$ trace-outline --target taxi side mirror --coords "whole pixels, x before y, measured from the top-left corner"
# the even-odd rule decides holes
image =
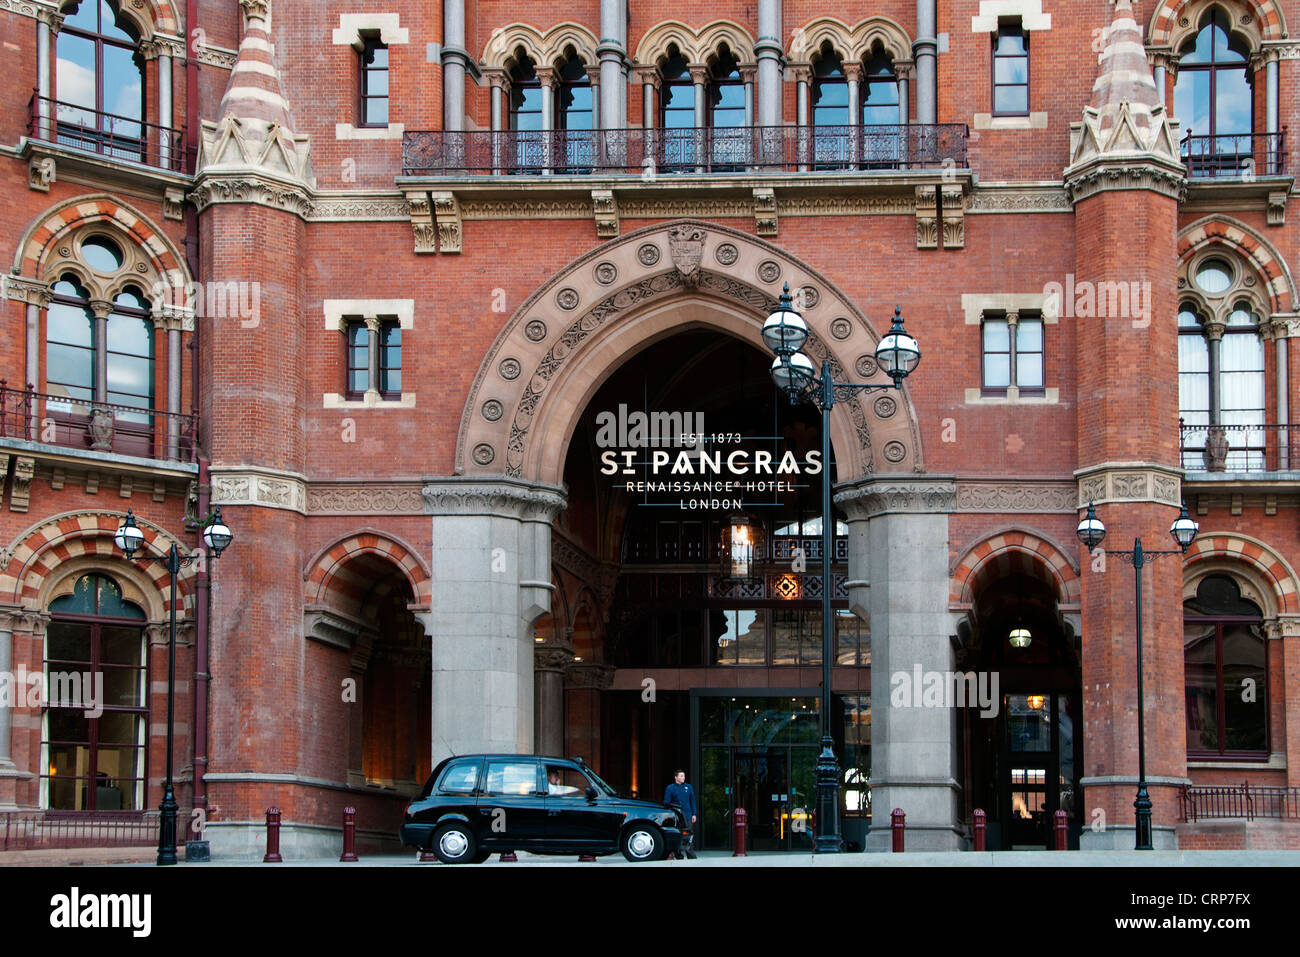
[[[588,786],[585,791],[585,795],[588,801],[595,801],[598,796],[598,790],[593,786]]]

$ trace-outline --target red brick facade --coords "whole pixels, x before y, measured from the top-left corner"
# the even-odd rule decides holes
[[[1295,279],[1300,249],[1289,140],[1279,169],[1252,144],[1257,175],[1210,177],[1155,148],[1081,152],[1091,107],[1104,139],[1137,103],[1157,127],[1170,110],[1095,84],[1125,12],[1110,0],[936,0],[935,123],[964,127],[962,159],[925,168],[823,170],[800,153],[783,170],[731,168],[690,176],[410,168],[411,136],[443,130],[449,45],[442,4],[368,0],[108,3],[142,51],[142,120],[184,133],[184,163],[133,162],[92,139],[40,135],[27,92],[40,86],[57,103],[58,25],[77,5],[0,3],[0,26],[14,80],[0,96],[0,243],[8,262],[0,346],[0,459],[7,471],[0,508],[0,606],[9,619],[11,669],[43,667],[51,602],[84,574],[116,576],[145,613],[147,809],[159,804],[164,756],[167,582],[163,565],[130,566],[111,541],[129,506],[154,546],[198,554],[202,520],[219,504],[235,544],[182,575],[175,753],[183,823],[198,806],[210,824],[256,823],[273,804],[295,825],[332,828],[351,804],[367,840],[390,839],[405,801],[438,757],[476,742],[440,741],[438,675],[459,665],[440,658],[439,548],[423,486],[452,478],[568,486],[566,509],[546,517],[569,555],[539,580],[555,587],[537,637],[587,666],[564,672],[563,750],[597,756],[621,747],[601,706],[605,691],[640,687],[602,648],[621,557],[621,516],[592,481],[565,468],[570,440],[590,400],[627,357],[692,325],[761,345],[757,328],[784,280],[818,290],[807,318],[830,356],[855,377],[898,303],[925,355],[891,418],[869,410],[863,447],[845,407],[831,421],[841,483],[894,476],[947,482],[948,598],[954,633],[979,618],[982,598],[1010,575],[1039,581],[1079,644],[1084,824],[1130,825],[1137,762],[1132,570],[1117,557],[1090,556],[1074,536],[1082,509],[1095,495],[1111,548],[1173,549],[1167,530],[1184,500],[1201,533],[1186,555],[1153,562],[1143,581],[1147,769],[1157,824],[1185,847],[1297,847],[1296,823],[1179,824],[1182,784],[1300,787],[1300,541],[1294,428],[1287,465],[1272,444],[1248,472],[1189,470],[1181,446],[1177,315],[1190,291],[1180,269],[1212,252],[1248,278],[1263,338],[1264,424],[1295,423],[1300,356],[1276,343],[1300,335]],[[52,284],[79,268],[114,297],[133,280],[153,308],[150,454],[96,442],[86,423],[66,425],[47,361]],[[1259,608],[1266,649],[1267,754],[1188,757],[1183,608],[1207,573],[1236,577]],[[490,135],[495,85],[511,85],[492,48],[500,34],[533,37],[558,59],[571,47],[599,81],[602,4],[464,1],[465,136]],[[756,82],[759,3],[631,3],[622,53],[625,128],[644,127],[642,40],[670,20],[703,37],[719,22],[752,46],[734,50],[755,114],[771,95],[785,127],[795,127],[814,68],[789,56],[775,93]],[[1255,134],[1299,129],[1297,0],[1220,0],[1249,59]],[[843,38],[845,64],[855,36],[907,37],[908,123],[923,128],[917,0],[832,4],[787,0],[779,6],[782,50],[797,50],[810,24]],[[1044,314],[1043,395],[994,395],[982,385],[982,317]],[[0,808],[47,808],[48,725],[43,708],[11,708],[7,769],[0,752]],[[1173,105],[1178,55],[1211,5],[1201,0],[1138,0],[1133,14],[1164,104]],[[401,321],[401,395],[347,398],[347,322]],[[1028,114],[993,117],[991,29],[1019,23],[1029,34]],[[1049,313],[1045,287],[1106,289],[1116,282],[1146,289],[1148,315]],[[704,229],[704,284],[635,292],[669,266],[667,229],[681,221]],[[388,44],[389,128],[359,125],[360,42],[371,35]],[[537,379],[563,331],[608,298],[610,316],[553,378]],[[92,276],[78,244],[103,234],[137,257],[134,276]],[[736,686],[792,687],[816,680],[771,668],[735,678]],[[837,669],[836,691],[874,687],[867,670]],[[91,289],[86,306],[96,317],[114,308]],[[23,385],[56,409],[30,412]],[[969,826],[969,794],[954,826]]]

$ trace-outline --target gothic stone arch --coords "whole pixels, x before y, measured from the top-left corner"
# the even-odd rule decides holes
[[[883,381],[873,357],[880,333],[840,290],[804,263],[776,247],[737,230],[697,221],[676,221],[638,230],[593,250],[558,273],[525,302],[499,334],[480,366],[463,411],[456,452],[456,474],[468,476],[502,476],[560,486],[569,439],[588,399],[625,359],[650,343],[691,325],[717,328],[762,349],[761,323],[777,301],[783,282],[801,294],[801,310],[812,332],[805,350],[817,364],[828,357],[836,381]],[[916,414],[906,387],[901,392],[863,396],[836,404],[831,419],[839,482],[853,481],[874,473],[924,472]]]

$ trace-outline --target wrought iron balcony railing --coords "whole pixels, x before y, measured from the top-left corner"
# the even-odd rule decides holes
[[[0,812],[0,851],[63,849],[102,847],[147,847],[157,842],[158,826],[158,811],[76,811],[42,810]]]
[[[34,93],[30,101],[28,134],[32,139],[52,143],[117,159],[176,172],[183,172],[185,163],[184,136],[182,131],[135,119],[54,100]]]
[[[1245,819],[1300,820],[1300,788],[1283,786],[1251,786],[1248,781],[1238,785],[1202,786],[1183,785],[1180,794],[1180,821],[1190,823],[1202,820]]]
[[[1182,467],[1189,472],[1259,473],[1300,470],[1300,424],[1239,424],[1214,426],[1202,424],[1188,424],[1180,418],[1179,426]]]
[[[804,127],[797,126],[688,129],[631,129],[588,131],[407,131],[403,137],[403,176],[598,174],[636,174],[644,177],[686,174],[737,174],[774,172],[962,169],[967,165],[968,127],[964,124]]]
[[[1286,175],[1285,125],[1280,132],[1218,135],[1192,135],[1190,128],[1181,143],[1181,156],[1191,179],[1239,179],[1247,182],[1258,177]]]
[[[10,389],[4,380],[0,380],[0,437],[19,439],[70,448],[99,451],[145,458],[187,462],[195,462],[197,416],[89,400],[85,398],[36,392],[30,385],[27,389]]]

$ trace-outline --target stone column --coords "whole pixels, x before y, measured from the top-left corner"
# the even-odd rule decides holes
[[[810,126],[809,88],[811,80],[811,66],[802,64],[791,67],[791,73],[796,84],[796,123],[798,142],[799,172],[808,172],[808,163],[812,140],[812,132]]]
[[[160,46],[158,58],[158,91],[159,99],[158,122],[161,127],[158,132],[159,144],[159,163],[164,168],[170,168],[172,147],[170,138],[173,125],[173,76],[172,55]]]
[[[781,0],[758,0],[758,35],[754,50],[757,59],[758,99],[758,125],[764,127],[775,127],[781,125],[782,60],[784,51],[782,36]]]
[[[1279,58],[1277,49],[1271,49],[1265,52],[1266,96],[1266,117],[1267,149],[1266,155],[1268,166],[1263,175],[1275,175],[1281,171],[1277,167],[1280,157],[1277,140],[1280,129],[1279,120]]]
[[[107,402],[107,327],[108,317],[112,310],[112,303],[106,300],[91,300],[90,307],[94,315],[95,333],[95,375],[94,400],[97,403]]]
[[[555,115],[554,105],[555,87],[559,81],[553,67],[536,68],[540,86],[541,98],[543,151],[542,155],[543,175],[551,175],[553,162]]]
[[[955,713],[948,707],[923,707],[924,702],[894,696],[894,675],[904,676],[910,688],[915,672],[947,674],[953,670],[949,592],[948,516],[955,506],[955,485],[950,476],[881,476],[840,486],[834,500],[846,514],[849,527],[849,602],[859,615],[865,610],[871,622],[872,778],[873,825],[865,842],[868,851],[886,851],[890,847],[889,814],[897,807],[906,812],[908,850],[959,850],[962,836],[954,758],[957,747]]]
[[[917,0],[917,36],[913,44],[913,54],[917,84],[916,97],[918,124],[935,124],[937,120],[937,75],[936,0]]]
[[[849,163],[856,165],[860,160],[864,139],[862,127],[862,116],[860,92],[863,75],[863,67],[861,63],[851,62],[843,64],[847,82],[848,106],[848,120],[849,128],[847,142],[847,154]]]
[[[505,100],[507,80],[503,71],[493,70],[486,73],[490,89],[489,93],[492,169],[493,175],[502,173],[503,142],[505,138]]]
[[[1300,616],[1288,615],[1266,623],[1266,632],[1268,639],[1268,660],[1273,662],[1275,654],[1280,654],[1280,685],[1292,692],[1284,698],[1280,696],[1274,697],[1273,701],[1281,704],[1281,708],[1271,711],[1269,716],[1274,752],[1284,751],[1287,770],[1287,785],[1296,786],[1300,781],[1300,736],[1294,729],[1300,727],[1300,699],[1293,692],[1300,675]]]
[[[168,320],[166,326],[168,349],[167,398],[167,410],[171,415],[168,420],[168,457],[172,459],[180,459],[179,439],[180,433],[180,420],[176,416],[181,412],[182,390],[182,328],[178,317]]]
[[[600,21],[601,37],[597,52],[599,59],[599,85],[600,93],[599,110],[602,120],[597,129],[620,129],[626,126],[626,90],[624,81],[626,48],[626,23],[623,13],[627,0],[600,0]]]
[[[643,114],[642,123],[643,129],[648,130],[655,128],[655,92],[658,85],[659,79],[657,70],[646,69],[639,72],[639,76],[642,86],[642,110]]]
[[[464,130],[465,102],[465,79],[469,56],[465,48],[465,27],[464,0],[443,0],[443,42],[441,52],[443,79],[444,130],[459,131]]]
[[[368,334],[368,379],[366,393],[366,401],[379,402],[380,324],[378,317],[369,316],[364,319]]]
[[[432,718],[433,764],[450,754],[488,751],[532,753],[534,743],[534,622],[551,608],[550,554],[551,520],[567,503],[562,489],[504,478],[493,481],[459,478],[429,479],[423,489],[426,511],[432,518],[432,611],[421,616],[432,643]]]
[[[1300,314],[1290,313],[1276,313],[1260,324],[1260,332],[1263,340],[1274,340],[1275,359],[1276,421],[1282,427],[1277,438],[1278,446],[1278,470],[1287,471],[1291,466],[1291,444],[1295,438],[1286,427],[1290,418],[1289,406],[1290,380],[1288,336],[1300,333]]]
[[[10,708],[0,708],[0,809],[35,808],[39,803],[40,742],[43,716],[42,707],[30,708],[26,706],[26,687],[19,689],[22,697]],[[44,638],[49,616],[18,607],[9,607],[0,612],[0,671],[11,672],[21,666],[30,674],[43,672]]]
[[[899,123],[905,126],[910,123],[910,88],[913,71],[913,64],[909,61],[895,61],[895,69],[899,92]]]
[[[41,7],[38,11],[37,44],[37,93],[42,99],[38,105],[38,113],[44,128],[52,115],[52,107],[48,101],[51,96],[53,71],[52,49],[54,44],[54,36],[62,22],[62,15]],[[44,135],[51,135],[53,129],[43,129]]]
[[[694,108],[694,120],[693,147],[696,163],[695,171],[700,174],[705,171],[705,164],[709,156],[709,141],[707,125],[707,108],[706,99],[708,75],[708,67],[701,65],[691,65],[690,70],[693,86]]]
[[[13,810],[17,808],[14,789],[18,769],[12,760],[10,739],[11,729],[11,718],[14,709],[10,706],[0,706],[0,810]],[[7,611],[0,614],[0,673],[12,682],[12,654],[13,612]],[[17,695],[22,689],[11,683],[11,694]]]
[[[535,722],[536,754],[548,756],[565,756],[565,724],[564,679],[566,670],[575,660],[570,638],[565,644],[541,644],[534,647],[534,664],[536,679]]]

